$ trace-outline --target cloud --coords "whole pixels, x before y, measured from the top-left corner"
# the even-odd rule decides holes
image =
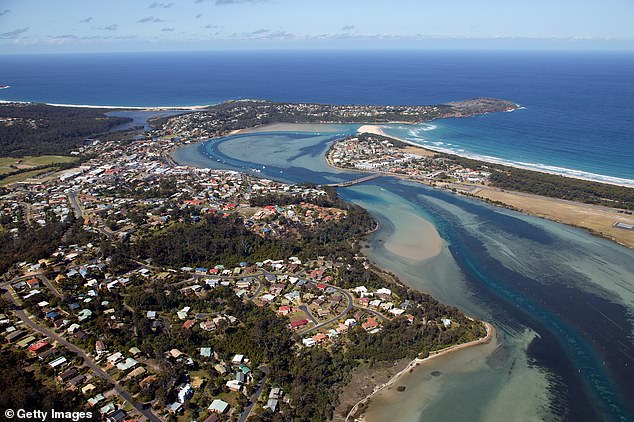
[[[227,5],[231,4],[248,3],[253,3],[266,2],[269,0],[215,0],[215,4],[218,5]],[[195,0],[199,3],[203,1],[204,0]]]
[[[162,32],[174,32],[175,30],[175,28],[173,27],[166,27],[161,29]]]
[[[173,6],[174,6],[175,3],[167,3],[153,2],[147,7],[150,8],[169,8]]]
[[[88,17],[86,18],[85,18],[79,21],[80,25],[82,23],[88,23],[92,21],[93,19],[92,17]]]
[[[7,32],[3,33],[0,33],[0,38],[5,39],[10,39],[17,38],[22,34],[28,31],[30,27],[25,27],[23,28],[19,28],[12,31]]]
[[[110,25],[99,27],[96,28],[100,30],[110,31],[114,31],[118,30],[118,24],[112,24]]]
[[[0,16],[2,16],[10,12],[10,10],[9,9],[5,9],[1,11],[0,12]]]
[[[261,38],[272,39],[296,39],[297,37],[296,35],[285,31],[275,31],[277,32],[272,32],[268,33],[263,37]]]
[[[241,33],[234,33],[230,35],[230,38],[236,39],[249,40],[262,40],[297,39],[302,38],[295,34],[284,31],[272,31],[268,29],[259,29],[254,31]]]
[[[344,31],[351,31],[356,29],[356,26],[354,25],[346,25],[341,28]]]
[[[63,35],[59,35],[50,37],[50,39],[57,40],[62,40],[75,39],[79,38],[76,35],[72,34],[61,34]]]
[[[150,16],[143,18],[136,21],[138,23],[156,23],[167,22],[164,20],[153,16]]]

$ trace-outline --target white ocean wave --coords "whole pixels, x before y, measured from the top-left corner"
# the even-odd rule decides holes
[[[486,155],[467,152],[463,149],[441,148],[434,148],[436,151],[459,155],[468,158],[519,168],[570,177],[585,180],[630,187],[634,187],[634,179],[629,179],[595,173],[582,170],[568,168],[540,163],[517,161]]]
[[[137,110],[147,110],[151,109],[164,110],[188,110],[208,107],[214,104],[206,105],[175,106],[132,106],[100,105],[74,104],[50,103],[43,103],[50,106],[61,107],[81,108],[104,109],[114,109]],[[35,104],[35,102],[6,100],[0,100],[0,104],[7,104],[11,103],[22,104]]]
[[[634,187],[634,179],[630,179],[613,176],[599,174],[581,170],[539,163],[512,160],[488,155],[466,152],[464,148],[457,148],[457,145],[450,144],[439,141],[434,141],[426,140],[420,137],[408,137],[402,140],[414,145],[423,147],[430,150],[449,154],[453,154],[482,161],[547,173],[560,175],[585,180],[617,185],[630,187]]]
[[[408,135],[412,137],[422,138],[426,131],[427,132],[437,129],[436,125],[429,124],[425,124],[423,125],[417,125],[413,127],[411,127],[407,129]]]

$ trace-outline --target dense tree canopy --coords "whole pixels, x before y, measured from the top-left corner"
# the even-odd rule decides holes
[[[109,130],[118,125],[129,122],[131,118],[119,117],[110,117],[103,115],[106,110],[86,108],[58,107],[41,104],[5,104],[0,106],[0,119],[5,120],[0,123],[0,156],[14,156],[56,154],[67,154],[86,138]]]

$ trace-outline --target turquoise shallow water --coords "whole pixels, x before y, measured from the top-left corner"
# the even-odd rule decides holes
[[[382,227],[371,238],[366,253],[378,264],[392,271],[413,287],[430,293],[445,303],[456,305],[470,314],[493,322],[499,330],[496,345],[487,351],[464,351],[469,358],[447,358],[433,364],[444,376],[431,378],[422,370],[408,380],[410,387],[397,398],[410,405],[391,409],[402,420],[427,420],[445,415],[444,420],[459,420],[465,415],[472,415],[472,420],[519,420],[538,419],[559,420],[633,420],[630,397],[634,397],[634,344],[632,340],[634,307],[634,252],[580,230],[525,215],[445,192],[391,178],[380,178],[367,183],[339,190],[343,197],[361,205],[375,215]],[[201,166],[260,169],[263,176],[297,182],[306,181],[328,182],[356,176],[331,171],[324,165],[323,154],[335,136],[331,133],[321,133],[316,126],[314,133],[274,132],[231,137],[178,151],[175,158]],[[393,253],[385,247],[386,242],[399,238],[398,232],[408,230],[398,212],[386,212],[385,203],[400,205],[393,209],[406,209],[433,223],[444,241],[441,253],[430,259],[416,262]],[[416,395],[427,391],[428,398],[417,400]],[[420,248],[427,248],[426,239],[420,238]],[[383,403],[388,410],[393,398]],[[525,405],[508,406],[514,401]]]

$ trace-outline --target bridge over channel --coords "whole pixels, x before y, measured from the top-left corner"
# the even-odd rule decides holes
[[[376,173],[378,174],[373,174],[360,178],[347,181],[343,182],[328,184],[324,186],[339,187],[346,187],[361,183],[380,177],[384,175]]]

